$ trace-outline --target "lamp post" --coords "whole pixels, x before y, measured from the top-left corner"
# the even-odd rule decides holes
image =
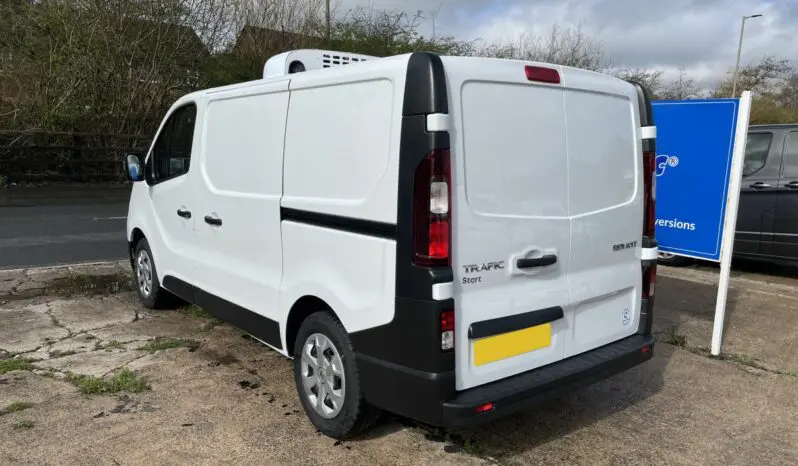
[[[326,0],[326,13],[325,17],[326,21],[326,34],[327,42],[328,47],[331,47],[331,17],[330,4],[330,0]]]
[[[745,16],[742,17],[740,35],[738,47],[736,64],[733,76],[733,85],[732,98],[734,98],[736,94],[737,81],[738,77],[739,66],[743,41],[745,22],[748,19],[753,18],[757,18],[763,16],[760,14],[755,14],[757,15]]]

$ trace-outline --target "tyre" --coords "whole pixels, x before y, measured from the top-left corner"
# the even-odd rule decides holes
[[[134,249],[133,270],[136,289],[140,300],[145,307],[149,309],[163,309],[174,306],[176,299],[171,293],[161,287],[152,253],[148,243],[146,239],[142,238],[136,245]]]
[[[691,260],[692,259],[670,253],[664,252],[659,252],[658,255],[658,264],[675,267],[680,267],[685,266],[690,264]]]
[[[339,321],[328,312],[319,312],[311,315],[300,326],[294,347],[293,369],[298,395],[305,411],[314,426],[322,433],[336,439],[349,438],[365,431],[376,423],[380,411],[367,403],[361,390],[358,370],[349,336]]]

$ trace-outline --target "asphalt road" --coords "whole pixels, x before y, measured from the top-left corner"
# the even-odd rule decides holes
[[[84,188],[42,188],[6,189],[0,196],[0,269],[7,269],[123,259],[126,255],[125,229],[129,189],[123,188]]]

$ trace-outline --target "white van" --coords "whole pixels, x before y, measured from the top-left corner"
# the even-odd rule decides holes
[[[353,435],[371,425],[381,409],[437,426],[463,427],[502,416],[572,388],[583,386],[651,359],[654,342],[651,331],[657,251],[654,239],[654,129],[649,98],[642,87],[606,75],[561,66],[508,60],[441,56],[418,52],[384,59],[311,49],[276,56],[268,61],[261,80],[187,94],[170,108],[143,163],[134,155],[126,159],[133,185],[127,228],[131,260],[142,302],[148,307],[163,306],[175,295],[238,327],[292,360],[297,390],[306,414],[320,431],[335,438]]]

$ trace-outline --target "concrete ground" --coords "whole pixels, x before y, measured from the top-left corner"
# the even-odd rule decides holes
[[[0,273],[0,464],[558,464],[688,464],[703,465],[798,464],[798,281],[788,277],[772,280],[737,272],[730,295],[723,359],[707,356],[712,323],[715,271],[701,268],[661,269],[657,284],[656,332],[660,341],[650,362],[539,407],[474,430],[444,432],[388,415],[369,436],[341,443],[316,433],[303,413],[294,388],[290,362],[227,325],[217,323],[195,307],[176,311],[147,311],[138,305],[126,277],[126,264]]]

